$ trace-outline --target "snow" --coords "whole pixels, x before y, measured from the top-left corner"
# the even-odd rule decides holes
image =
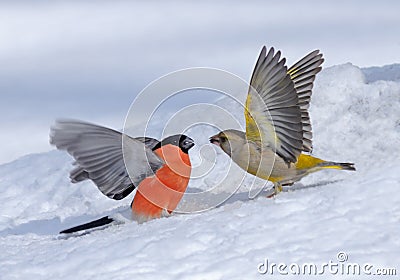
[[[273,199],[266,199],[266,191],[252,201],[248,197],[249,185],[254,177],[247,175],[238,192],[217,208],[190,214],[178,214],[141,224],[133,222],[113,226],[81,236],[66,238],[56,234],[61,230],[96,218],[126,210],[133,195],[121,201],[113,201],[102,195],[91,182],[71,184],[68,178],[72,160],[66,153],[57,151],[28,155],[0,167],[0,279],[208,279],[265,279],[279,276],[258,273],[257,268],[266,258],[273,263],[315,263],[320,265],[331,260],[338,262],[337,254],[344,251],[348,256],[348,262],[363,264],[370,263],[376,268],[400,268],[400,197],[398,189],[400,185],[400,164],[397,159],[400,152],[400,69],[398,65],[361,69],[349,63],[324,69],[318,76],[310,107],[314,136],[314,155],[329,160],[355,163],[357,172],[324,171],[309,176],[293,186],[294,190],[281,193]],[[214,128],[197,126],[187,132],[198,144],[191,154],[194,163],[199,161],[199,152],[217,160],[213,170],[204,177],[191,180],[189,191],[209,189],[223,176],[230,161],[227,156],[206,146],[200,148],[214,132]],[[180,207],[186,209],[202,209],[203,203],[209,206],[225,197],[223,191],[214,190],[209,193],[206,201],[196,201],[185,198]],[[235,115],[242,119],[242,111],[238,106],[223,98],[218,104],[227,107]],[[341,278],[327,273],[324,278]],[[288,275],[296,280],[299,275]],[[372,278],[363,274],[362,278]]]

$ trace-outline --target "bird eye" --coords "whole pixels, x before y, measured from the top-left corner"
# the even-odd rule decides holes
[[[221,142],[226,142],[227,138],[226,140],[226,137],[220,137]]]
[[[194,144],[192,140],[184,140],[182,144],[184,146],[192,146]]]

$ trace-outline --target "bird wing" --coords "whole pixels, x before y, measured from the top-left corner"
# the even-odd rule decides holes
[[[296,162],[298,157],[302,150],[303,142],[303,132],[300,108],[298,104],[298,97],[292,81],[285,65],[285,59],[280,60],[280,50],[275,55],[273,47],[266,53],[266,49],[264,46],[257,61],[251,80],[249,91],[246,101],[245,107],[246,129],[246,139],[261,143],[261,146],[271,148],[288,163],[292,162]]]
[[[151,150],[154,150],[155,147],[160,144],[160,141],[157,140],[153,138],[149,137],[137,137],[133,138],[145,144],[146,147]]]
[[[163,165],[164,161],[151,151],[145,144],[145,138],[137,140],[119,132],[111,129],[85,122],[73,120],[58,120],[55,125],[51,128],[50,137],[50,143],[54,145],[61,150],[66,150],[76,161],[77,167],[71,171],[70,176],[72,180],[74,174],[83,169],[86,173],[80,173],[81,177],[79,181],[86,179],[91,179],[96,185],[102,193],[111,198],[118,200],[128,196],[144,178],[151,175]],[[124,159],[129,159],[129,167],[133,169],[127,172]],[[147,140],[153,144],[156,142]],[[124,150],[122,143],[124,140]]]
[[[76,167],[74,169],[70,171],[70,178],[72,183],[76,183],[89,179],[89,173],[81,166],[75,161],[73,164]],[[147,137],[137,137],[133,139],[135,139],[145,144],[145,146],[149,149],[154,150],[155,147],[161,142],[153,138]],[[129,192],[129,190],[126,191],[126,195],[123,196],[119,199],[121,199],[128,195],[135,187],[132,183],[132,188]]]
[[[322,68],[320,67],[324,61],[320,52],[319,54],[319,50],[315,50],[307,55],[301,59],[288,69],[288,73],[290,76],[294,84],[294,86],[298,96],[298,105],[300,106],[303,129],[303,152],[312,152],[312,129],[309,115],[308,110],[314,81],[315,81],[316,74],[320,72]]]

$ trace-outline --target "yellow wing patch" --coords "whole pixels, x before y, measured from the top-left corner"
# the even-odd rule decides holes
[[[251,100],[251,94],[248,94],[246,101],[245,108],[246,131],[246,137],[253,140],[258,139],[260,140],[261,138],[260,132],[254,119],[251,115],[249,111]]]
[[[261,98],[254,90],[250,89],[246,101],[246,107],[244,112],[246,121],[246,134],[247,140],[256,142],[260,142],[263,146],[268,145],[275,147],[279,140],[275,132],[275,129],[268,117],[268,113],[265,114],[266,106]]]

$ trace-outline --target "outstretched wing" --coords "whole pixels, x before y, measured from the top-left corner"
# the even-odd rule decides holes
[[[308,152],[312,152],[312,129],[309,115],[308,110],[314,81],[315,81],[316,74],[320,72],[322,68],[320,67],[324,61],[320,52],[319,54],[319,50],[315,50],[307,55],[301,59],[288,69],[288,72],[291,78],[294,83],[294,86],[298,96],[298,105],[300,106],[303,129],[303,151]]]
[[[50,143],[54,145],[61,150],[65,150],[75,159],[77,167],[71,171],[70,176],[73,182],[78,182],[86,179],[90,179],[94,182],[101,192],[111,198],[118,200],[128,196],[143,179],[152,174],[162,166],[164,162],[145,145],[145,138],[137,140],[114,130],[100,126],[85,122],[73,120],[58,120],[55,125],[51,128],[50,137]],[[130,168],[132,165],[133,169],[129,176],[125,166],[124,158],[127,154],[132,155],[135,161],[130,160]],[[156,143],[151,140],[146,140],[150,143]],[[122,147],[122,141],[124,141],[124,150]]]
[[[246,136],[248,140],[260,142],[262,146],[271,148],[288,163],[297,161],[297,157],[301,153],[303,144],[303,132],[300,108],[298,104],[298,97],[292,80],[287,72],[287,68],[285,65],[285,59],[280,60],[280,50],[275,54],[273,47],[266,55],[266,49],[264,46],[257,61],[251,80],[249,92],[247,97],[245,114],[246,122]]]
[[[89,173],[81,166],[75,161],[73,164],[77,167],[70,171],[70,178],[72,183],[76,183],[89,179]],[[133,139],[135,139],[145,144],[146,148],[153,150],[153,149],[161,142],[153,138],[147,137],[137,137]],[[136,187],[132,184],[130,187],[126,188],[126,190],[118,196],[114,196],[113,198],[118,200],[123,198],[130,194],[135,188]]]

